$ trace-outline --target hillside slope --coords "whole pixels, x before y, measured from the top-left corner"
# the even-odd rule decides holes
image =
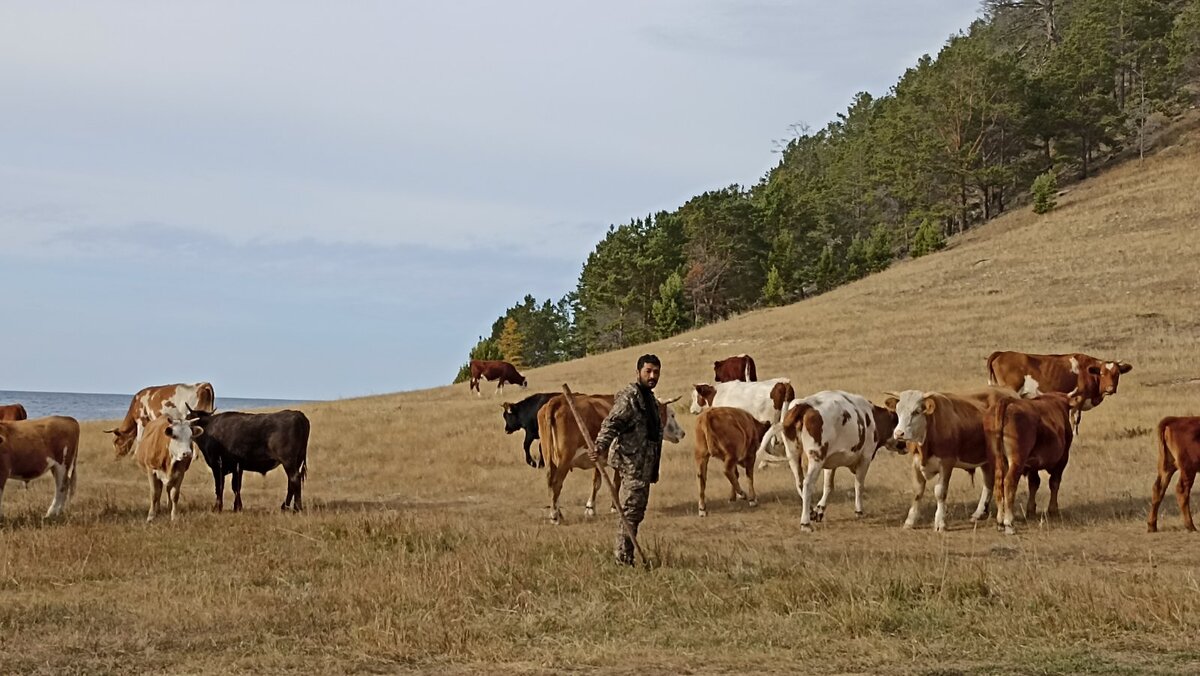
[[[504,436],[496,397],[468,395],[466,385],[307,406],[313,426],[306,516],[280,516],[283,476],[247,479],[245,514],[209,514],[212,484],[202,463],[187,477],[182,521],[144,525],[148,488],[131,464],[114,462],[101,424],[86,424],[77,501],[61,524],[40,522],[52,491],[46,479],[4,494],[6,520],[0,530],[0,626],[5,627],[6,667],[19,672],[417,671],[559,672],[801,671],[927,673],[936,670],[1037,673],[1082,671],[1188,673],[1200,666],[1193,639],[1200,626],[1200,600],[1194,576],[1195,537],[1181,532],[1174,504],[1166,505],[1161,535],[1145,535],[1146,502],[1156,463],[1150,431],[1161,415],[1200,414],[1200,149],[1193,139],[1141,164],[1131,163],[1074,187],[1047,217],[1015,212],[952,242],[952,248],[790,307],[755,312],[655,344],[530,371],[530,392],[557,389],[566,381],[579,391],[612,391],[631,378],[637,354],[656,351],[665,362],[661,396],[685,395],[690,384],[711,378],[711,360],[744,351],[756,356],[761,376],[789,375],[802,393],[840,387],[878,399],[885,389],[977,387],[987,380],[983,361],[992,350],[1081,351],[1134,364],[1116,397],[1086,416],[1062,487],[1062,520],[1019,522],[1016,538],[966,521],[976,493],[962,473],[951,482],[949,534],[931,534],[932,495],[917,530],[899,529],[910,498],[908,461],[882,454],[867,477],[866,518],[854,520],[844,475],[816,534],[798,533],[799,502],[787,468],[759,472],[760,507],[726,503],[724,478],[710,467],[708,519],[697,518],[690,416],[679,406],[688,440],[666,448],[663,480],[654,488],[643,537],[660,566],[651,572],[619,570],[610,563],[612,516],[582,517],[588,476],[573,474],[564,493],[565,526],[547,525],[545,475],[522,464],[519,438]]]

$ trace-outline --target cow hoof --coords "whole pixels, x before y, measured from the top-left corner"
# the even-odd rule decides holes
[[[698,514],[699,517],[706,517],[707,515],[707,510],[702,508],[703,509],[699,509]]]
[[[216,503],[212,508],[212,512],[216,513],[220,513],[223,509],[223,505],[220,503]]]
[[[982,513],[975,513],[970,516],[970,521],[974,522],[978,522],[986,519],[988,515],[986,511]]]
[[[946,532],[946,526],[943,524],[934,524],[933,531],[937,533],[942,533]]]
[[[146,523],[150,523],[154,521],[155,517],[154,515],[151,515],[146,518]]]
[[[594,508],[590,507],[585,507],[584,512],[585,517],[595,517],[595,512]]]
[[[1147,528],[1147,532],[1150,533],[1155,533],[1157,532],[1157,528],[1155,524],[1148,524]]]
[[[910,522],[907,521],[903,523],[902,528],[906,530],[910,530],[914,528],[914,524]]]
[[[813,526],[808,523],[801,523],[800,528],[801,532],[810,533],[814,531]]]
[[[754,508],[752,507],[757,507],[757,503],[758,504],[756,500],[749,500],[748,502],[748,506]]]
[[[865,513],[862,511],[856,511],[855,514],[856,518],[860,519],[864,517]]]
[[[1005,535],[1010,536],[1017,534],[1014,528],[1010,526],[1006,526],[1004,530]]]
[[[812,510],[810,513],[810,519],[814,522],[819,523],[823,521],[824,512],[819,510]]]
[[[610,508],[609,514],[614,514],[618,513],[618,509],[614,506]]]

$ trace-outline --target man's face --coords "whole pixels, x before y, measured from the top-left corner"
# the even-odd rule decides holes
[[[646,363],[642,367],[638,375],[639,382],[643,385],[652,389],[656,386],[659,380],[661,370],[659,366],[650,363]]]

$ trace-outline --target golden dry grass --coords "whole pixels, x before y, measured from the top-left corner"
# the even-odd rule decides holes
[[[6,520],[0,528],[0,671],[7,673],[551,672],[1100,673],[1193,673],[1200,669],[1197,537],[1183,532],[1171,497],[1157,536],[1144,533],[1156,457],[1150,431],[1163,414],[1200,414],[1200,152],[1194,140],[1142,165],[1129,164],[1073,188],[1049,217],[1014,213],[952,242],[952,248],[795,306],[753,313],[653,345],[531,371],[532,393],[569,383],[578,391],[613,391],[632,376],[635,355],[650,349],[664,358],[663,397],[710,377],[711,359],[746,351],[756,356],[762,376],[789,375],[803,392],[839,387],[878,399],[884,389],[969,389],[985,383],[984,358],[994,349],[1086,352],[1135,364],[1116,397],[1086,416],[1064,481],[1061,520],[1018,523],[1019,535],[1010,538],[966,521],[976,495],[961,473],[951,483],[950,533],[931,533],[931,495],[918,530],[900,530],[910,493],[907,460],[882,453],[868,476],[865,519],[854,520],[845,474],[816,534],[798,532],[799,501],[787,468],[759,472],[760,507],[729,504],[719,469],[710,468],[709,518],[697,518],[690,415],[680,415],[690,438],[667,448],[662,482],[654,488],[642,538],[659,565],[651,572],[616,568],[610,558],[613,516],[582,517],[587,477],[573,474],[564,493],[565,526],[545,522],[545,475],[522,464],[519,438],[504,436],[496,399],[470,397],[465,386],[307,406],[313,424],[306,515],[281,515],[282,475],[247,478],[245,514],[210,514],[211,481],[202,463],[186,478],[181,522],[143,524],[148,488],[130,462],[114,462],[101,424],[85,424],[78,499],[60,522],[41,521],[52,492],[47,479],[5,491]]]

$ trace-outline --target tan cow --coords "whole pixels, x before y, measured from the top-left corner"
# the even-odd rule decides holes
[[[201,428],[177,417],[174,410],[165,415],[156,418],[148,423],[136,443],[134,453],[137,463],[147,474],[151,488],[151,504],[146,521],[152,521],[157,515],[162,492],[165,486],[171,509],[170,517],[173,522],[176,518],[181,485],[185,474],[197,452],[192,441],[204,432]]]
[[[705,494],[708,462],[710,457],[723,461],[725,474],[731,486],[730,501],[734,502],[739,498],[747,500],[750,507],[755,507],[757,503],[753,474],[756,455],[765,435],[771,427],[770,423],[760,421],[742,409],[730,407],[715,407],[704,410],[697,419],[695,433],[695,459],[699,484],[698,513],[702,518],[707,515]],[[745,470],[748,486],[748,493],[742,490],[738,478],[738,465]]]
[[[1176,497],[1185,527],[1188,531],[1196,531],[1190,508],[1190,492],[1197,472],[1200,468],[1200,417],[1165,417],[1158,424],[1156,434],[1158,457],[1158,475],[1153,485],[1147,532],[1156,532],[1160,505],[1176,469],[1181,473],[1176,489]]]
[[[1036,517],[1036,494],[1040,484],[1039,471],[1046,471],[1049,475],[1050,498],[1048,512],[1052,518],[1059,515],[1058,494],[1073,438],[1070,419],[1071,409],[1067,394],[1050,392],[1033,399],[999,398],[985,415],[984,426],[994,471],[997,526],[1007,534],[1015,534],[1013,505],[1020,477],[1026,475],[1030,486],[1025,519]]]
[[[1105,361],[1082,353],[1066,354],[1031,354],[1007,351],[998,351],[991,354],[987,361],[990,385],[1011,388],[1027,398],[1046,392],[1060,392],[1068,394],[1074,414],[1075,429],[1077,434],[1081,412],[1090,410],[1101,403],[1105,397],[1116,393],[1121,375],[1132,371],[1132,365],[1116,360]]]
[[[974,522],[986,517],[992,492],[994,476],[983,427],[984,413],[1000,398],[1017,398],[1016,392],[1005,388],[989,388],[968,394],[952,394],[911,390],[889,395],[885,405],[899,417],[893,436],[905,444],[913,459],[914,496],[904,526],[912,529],[919,514],[920,501],[929,479],[937,477],[934,492],[937,503],[934,525],[934,531],[945,531],[946,496],[952,471],[956,468],[970,470],[983,468],[983,487],[977,508],[970,518]]]
[[[28,419],[28,415],[22,404],[16,403],[17,404],[0,405],[0,421],[20,421]]]
[[[206,382],[191,384],[177,384],[146,387],[135,394],[124,418],[117,428],[104,431],[114,435],[113,443],[117,458],[129,455],[144,428],[149,422],[162,416],[165,408],[172,408],[182,414],[189,410],[214,412],[215,397],[212,385]]]
[[[52,517],[59,515],[66,507],[75,490],[77,474],[76,469],[80,431],[79,423],[72,417],[52,416],[30,420],[0,422],[0,499],[8,479],[13,478],[27,482],[37,478],[50,471],[55,479],[55,496],[45,516]]]
[[[562,514],[559,505],[559,497],[566,477],[572,469],[592,469],[596,467],[587,455],[587,443],[566,403],[564,395],[555,395],[538,410],[538,429],[547,468],[547,478],[551,501],[549,512],[550,522],[560,524]],[[589,395],[574,393],[576,407],[584,421],[590,439],[595,439],[605,418],[612,409],[614,395]],[[684,432],[678,423],[670,405],[680,398],[659,402],[659,414],[664,426],[663,439],[676,444],[684,438]],[[602,480],[598,468],[593,475],[592,491],[585,507],[585,516],[594,516],[595,500]],[[619,483],[619,475],[613,478]]]

